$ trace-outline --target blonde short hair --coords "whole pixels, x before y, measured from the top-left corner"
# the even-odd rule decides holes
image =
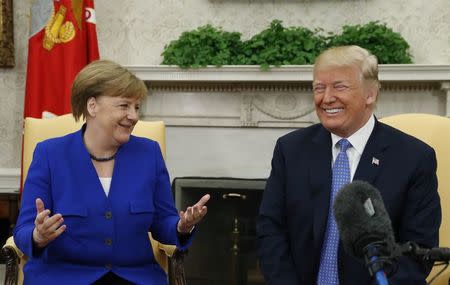
[[[106,60],[98,60],[90,63],[79,72],[72,85],[71,98],[72,114],[77,122],[81,117],[86,118],[88,114],[87,107],[87,102],[90,97],[110,96],[114,97],[119,96],[137,98],[142,99],[146,97],[148,92],[147,88],[144,82],[124,67],[112,61]]]
[[[317,70],[335,67],[355,66],[360,69],[363,80],[374,85],[378,91],[380,87],[378,76],[378,61],[376,57],[367,50],[355,45],[349,46],[342,46],[329,48],[323,52],[316,58],[314,66],[314,74]]]

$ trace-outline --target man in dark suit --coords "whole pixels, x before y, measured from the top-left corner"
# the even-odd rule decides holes
[[[332,226],[334,218],[330,209],[334,195],[332,191],[337,175],[333,168],[340,154],[339,142],[343,139],[350,145],[343,153],[348,170],[348,182],[355,180],[364,180],[375,186],[380,192],[391,220],[397,242],[414,241],[425,248],[438,245],[438,232],[441,220],[440,200],[437,192],[436,159],[434,150],[423,142],[377,121],[373,113],[379,90],[377,59],[366,50],[356,46],[346,46],[328,49],[315,60],[313,86],[316,111],[321,123],[292,132],[278,139],[272,159],[272,168],[263,197],[257,224],[258,246],[260,265],[268,285],[279,285],[315,284],[324,285],[333,284],[350,285],[374,284],[364,263],[346,254],[343,250],[341,242],[337,238],[334,258],[330,258],[327,253],[332,242]],[[408,257],[401,257],[398,261],[398,270],[389,280],[390,284],[424,284],[430,267],[418,260]]]

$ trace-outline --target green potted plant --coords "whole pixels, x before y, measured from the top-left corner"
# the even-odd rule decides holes
[[[237,32],[228,32],[210,25],[203,26],[191,31],[184,32],[179,38],[166,45],[162,54],[164,58],[162,64],[169,65],[177,65],[183,68],[197,68],[209,65],[219,66],[226,65],[260,65],[264,71],[271,66],[313,64],[316,56],[325,49],[332,46],[356,44],[369,50],[378,57],[380,63],[387,64],[412,63],[411,55],[409,51],[409,45],[401,35],[387,26],[376,21],[362,25],[344,26],[342,33],[338,34],[329,33],[327,36],[323,35],[323,30],[317,29],[313,31],[304,27],[284,27],[281,20],[273,20],[269,27],[245,41],[241,41],[241,34]]]
[[[328,46],[357,45],[362,47],[372,52],[377,57],[380,64],[407,64],[412,63],[412,57],[409,51],[409,45],[403,37],[399,33],[395,32],[384,24],[382,24],[377,21],[373,21],[363,25],[347,25],[343,27],[342,33],[330,36],[328,40]]]

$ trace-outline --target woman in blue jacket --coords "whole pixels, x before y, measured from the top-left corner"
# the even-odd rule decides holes
[[[14,235],[17,246],[30,258],[24,269],[24,284],[68,285],[96,284],[167,284],[167,277],[154,258],[147,232],[152,231],[153,237],[163,243],[173,244],[184,250],[191,242],[191,233],[195,225],[203,218],[207,211],[206,204],[210,195],[205,195],[197,204],[178,214],[171,195],[169,178],[158,143],[149,139],[132,136],[131,132],[138,120],[138,114],[141,101],[148,93],[144,83],[128,70],[110,61],[100,60],[89,64],[77,75],[72,88],[71,102],[73,114],[76,120],[83,118],[87,121],[79,131],[62,137],[47,140],[37,145],[24,187],[21,209]]]

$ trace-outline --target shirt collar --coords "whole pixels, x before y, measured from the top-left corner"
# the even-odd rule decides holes
[[[363,151],[372,132],[374,128],[375,122],[374,115],[372,114],[366,124],[349,137],[345,138],[351,143],[353,149],[355,149],[358,153],[358,154],[362,155]],[[337,143],[342,137],[336,135],[332,133],[331,134],[332,142],[332,146],[335,147]]]

